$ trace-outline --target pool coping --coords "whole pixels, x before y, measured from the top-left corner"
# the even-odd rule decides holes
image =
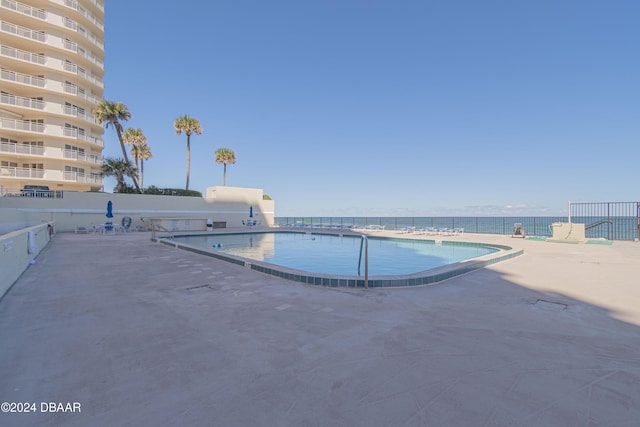
[[[369,276],[367,285],[371,288],[390,288],[424,286],[435,284],[488,266],[523,254],[525,249],[516,249],[505,245],[477,242],[456,241],[441,239],[416,239],[400,237],[366,236],[371,239],[413,241],[460,246],[468,245],[495,248],[496,252],[467,260],[410,274],[385,276]],[[155,239],[157,242],[180,249],[208,256],[244,267],[262,273],[305,284],[330,287],[365,288],[365,278],[361,276],[352,276],[334,275],[309,272],[286,267],[270,263],[219,252],[211,251],[173,240],[168,236]],[[239,232],[219,233],[206,233],[211,234],[285,233],[359,237],[364,234],[345,231],[314,231],[270,230],[255,230]],[[201,235],[205,233],[189,233],[180,236]]]

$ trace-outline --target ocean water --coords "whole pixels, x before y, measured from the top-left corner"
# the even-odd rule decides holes
[[[551,237],[552,233],[551,225],[555,222],[568,222],[568,217],[556,216],[558,217],[276,217],[275,224],[282,225],[312,226],[317,227],[342,227],[376,225],[381,226],[388,230],[394,230],[412,226],[419,228],[425,227],[464,228],[464,232],[475,233],[512,235],[515,223],[522,224],[527,235]],[[572,222],[586,224],[586,238],[603,238],[611,240],[633,240],[639,237],[639,226],[637,216],[616,216],[594,215],[592,216],[575,216],[571,218]]]

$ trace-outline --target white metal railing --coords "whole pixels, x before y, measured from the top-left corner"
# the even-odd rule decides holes
[[[358,265],[358,274],[360,277],[360,270],[363,252],[363,245],[364,247],[365,269],[364,282],[365,288],[368,288],[368,237],[365,235],[361,235],[361,241],[359,258]]]
[[[65,0],[64,3],[67,7],[71,8],[77,11],[81,14],[87,19],[99,28],[104,29],[103,23],[98,20],[92,13],[88,11],[78,4],[78,2],[74,0]]]
[[[4,45],[0,46],[0,54],[4,56],[8,56],[14,58],[42,65],[44,65],[46,61],[45,55],[33,53],[14,48]]]
[[[44,178],[45,170],[41,169],[26,168],[10,167],[6,167],[2,166],[0,169],[0,177],[5,177],[28,178],[40,179]]]
[[[90,114],[89,114],[85,111],[79,111],[81,110],[77,108],[79,107],[71,106],[64,106],[64,113],[68,115],[80,118],[86,121],[88,121],[92,123],[99,124],[95,118]]]
[[[96,184],[101,183],[101,178],[96,175],[90,174],[88,175],[83,172],[64,171],[63,176],[64,180],[77,182],[82,183],[89,183]]]
[[[90,142],[95,144],[102,145],[102,139],[85,133],[84,131],[72,128],[68,128],[64,127],[63,130],[63,135],[69,137]]]
[[[46,42],[46,34],[41,31],[35,31],[28,28],[23,27],[4,21],[0,21],[0,30],[16,35],[42,42]]]
[[[39,100],[7,94],[0,94],[0,103],[2,104],[30,108],[43,110],[45,107],[45,101]]]
[[[67,159],[71,159],[96,164],[102,164],[103,160],[102,156],[98,156],[96,155],[83,153],[76,150],[63,150],[63,157]]]
[[[4,69],[0,69],[0,79],[7,80],[39,87],[45,87],[45,80],[44,78],[28,75]]]
[[[76,32],[84,37],[102,49],[104,48],[104,45],[94,34],[80,26],[78,23],[66,17],[65,17],[63,21],[64,22],[64,26]]]
[[[44,147],[40,146],[33,146],[28,144],[24,144],[8,143],[2,142],[4,143],[0,143],[0,152],[22,154],[37,155],[41,156],[44,155]]]
[[[23,3],[12,0],[1,0],[0,5],[5,8],[13,10],[30,16],[42,19],[46,19],[48,13],[43,9],[37,9]]]
[[[77,86],[72,84],[64,84],[64,91],[67,93],[72,94],[87,100],[94,104],[98,104],[101,100],[101,99],[91,94],[88,94]]]
[[[86,59],[104,69],[104,63],[94,55],[81,47],[76,43],[72,41],[68,40],[64,40],[63,43],[64,48],[78,54]]]
[[[103,81],[92,73],[88,72],[76,64],[65,61],[63,66],[65,70],[75,74],[101,87],[105,86],[104,85]]]
[[[7,129],[12,129],[43,133],[45,129],[45,125],[41,123],[35,123],[30,121],[20,120],[5,118],[0,118],[0,127]]]

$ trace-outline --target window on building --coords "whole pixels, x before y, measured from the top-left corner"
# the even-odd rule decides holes
[[[0,137],[0,143],[11,144],[16,144],[19,143],[15,140],[3,137]]]
[[[42,170],[44,169],[44,165],[41,163],[23,163],[23,168],[28,169],[35,169]]]
[[[80,135],[85,135],[85,129],[72,124],[66,123],[65,124],[65,129],[72,129],[76,131]]]

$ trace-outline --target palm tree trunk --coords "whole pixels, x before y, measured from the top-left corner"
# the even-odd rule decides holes
[[[128,163],[129,161],[128,157],[123,140],[122,136],[121,127],[116,124],[115,126],[117,134],[121,147],[121,148],[123,155],[124,160]]]
[[[121,129],[121,125],[120,127],[118,122],[114,126],[116,130],[117,134],[121,147],[124,159],[127,163],[129,163],[129,159],[126,152],[125,145],[123,141]],[[141,191],[136,174],[135,173],[132,179],[135,187],[140,194],[142,192]]]
[[[190,167],[190,135],[191,134],[187,133],[187,145],[186,166],[186,185],[185,189],[189,191],[189,187]]]
[[[144,178],[144,166],[143,168],[144,161],[142,158],[140,161],[140,169],[141,177],[140,184],[141,188],[144,188],[143,182]]]
[[[135,164],[135,170],[136,176],[138,180],[139,183],[140,181],[139,171],[138,164],[138,157],[136,156],[134,156]],[[142,188],[142,185],[141,186]]]
[[[121,147],[124,159],[128,164],[130,162],[129,161],[125,147],[125,145],[123,141],[121,129],[121,125],[120,127],[118,123],[114,125],[114,126],[116,130],[117,134]],[[136,177],[135,173],[132,179],[135,187],[140,194],[142,192],[138,183],[137,175]]]
[[[223,179],[223,186],[226,186],[226,170],[227,164],[225,163],[222,165],[224,166]]]

